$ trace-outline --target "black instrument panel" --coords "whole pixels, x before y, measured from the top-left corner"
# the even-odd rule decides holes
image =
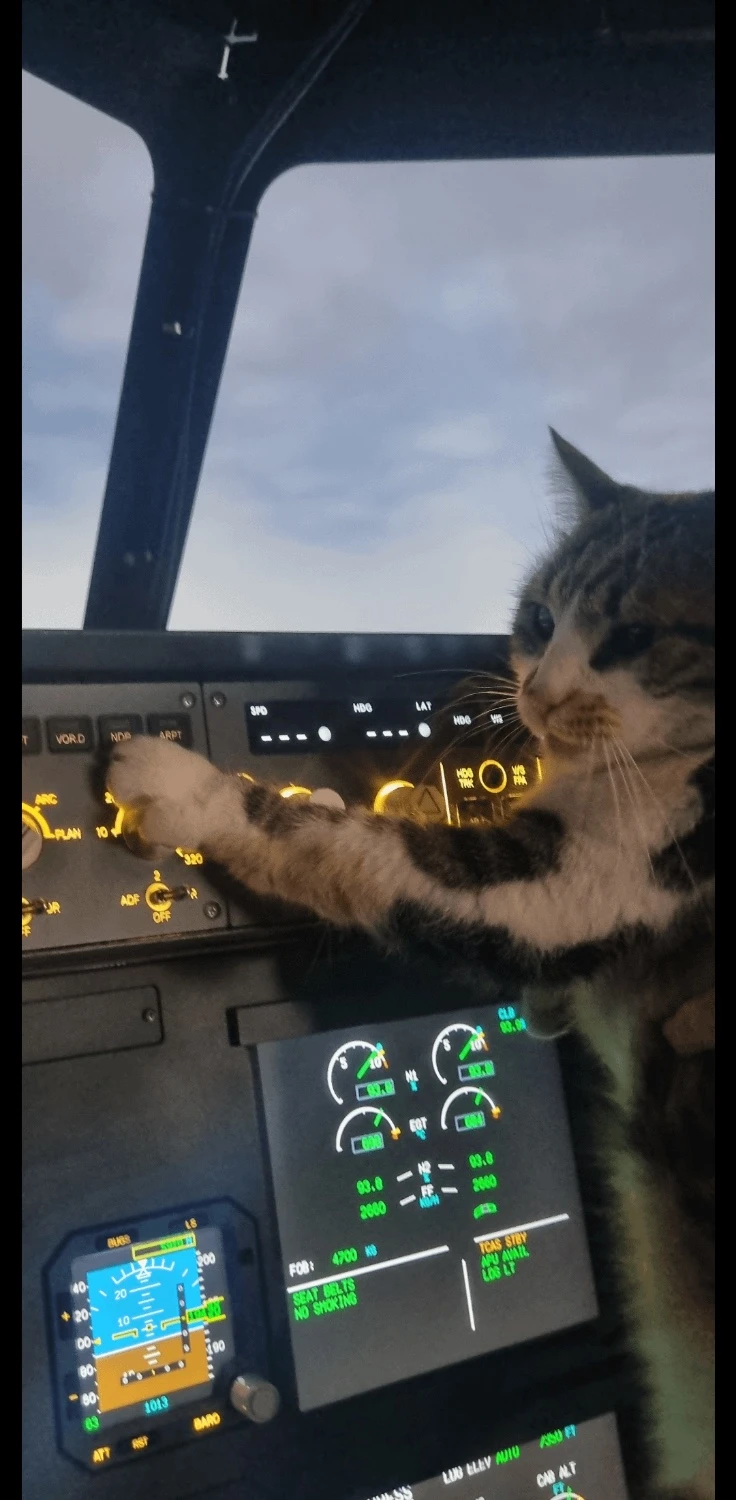
[[[84,682],[81,668],[66,681],[28,682],[23,699],[23,899],[60,907],[23,915],[24,1175],[24,1495],[72,1500],[85,1493],[184,1500],[204,1493],[228,1500],[358,1500],[456,1493],[459,1500],[540,1494],[624,1500],[616,1434],[619,1430],[630,1484],[640,1468],[638,1384],[624,1347],[610,1245],[600,1215],[603,1190],[589,1151],[591,1078],[571,1042],[554,1049],[525,1035],[518,997],[489,977],[482,995],[436,973],[390,962],[363,939],[334,937],[304,916],[219,888],[204,866],[185,866],[181,854],[156,871],[126,847],[100,776],[106,745],[132,732],[163,733],[210,755],[214,762],[305,796],[327,788],[345,802],[437,821],[503,820],[521,767],[531,780],[539,768],[519,744],[500,745],[508,725],[452,724],[460,672],[424,673],[421,693],[375,673],[167,673],[167,680]],[[275,705],[289,735],[317,718],[340,741],[263,753],[250,742]],[[163,923],[145,894],[153,884],[197,888]],[[41,828],[42,853],[26,865],[28,835]],[[399,728],[432,730],[398,749]],[[589,1488],[575,1491],[575,1444]]]

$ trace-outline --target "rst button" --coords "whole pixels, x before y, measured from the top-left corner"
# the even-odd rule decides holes
[[[75,753],[92,751],[94,744],[92,721],[86,717],[50,718],[47,722],[47,737],[49,750],[53,753]]]
[[[109,715],[100,717],[98,721],[100,743],[102,747],[109,748],[121,743],[126,743],[136,735],[143,734],[143,719],[137,715]]]
[[[179,744],[186,748],[191,748],[193,740],[190,716],[186,714],[170,714],[168,715],[149,715],[147,721],[148,731],[150,735]]]

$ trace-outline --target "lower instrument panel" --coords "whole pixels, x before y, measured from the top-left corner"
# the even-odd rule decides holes
[[[619,1500],[625,1495],[617,1467],[598,1479],[593,1454],[610,1454],[612,1438],[579,1442],[583,1421],[614,1409],[630,1424],[631,1374],[613,1379],[607,1249],[598,1242],[583,1207],[595,1190],[574,1067],[554,1046],[530,1039],[509,996],[492,1004],[350,947],[326,960],[305,938],[266,954],[196,955],[137,967],[125,983],[117,970],[28,980],[25,998],[47,1058],[24,1069],[24,1183],[25,1497],[70,1500],[93,1490],[113,1500],[136,1493],[173,1500],[204,1494],[253,1500],[362,1500],[373,1495],[432,1496],[432,1475],[475,1500],[527,1493],[527,1468],[543,1494]],[[107,1006],[155,993],[162,1030],[157,1045],[75,1056],[65,1029],[66,1004],[83,1000],[104,1030]],[[588,1466],[588,1489],[564,1488],[578,1451]],[[459,1487],[490,1469],[496,1486]]]

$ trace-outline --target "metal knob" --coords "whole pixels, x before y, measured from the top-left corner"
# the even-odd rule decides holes
[[[41,854],[43,846],[43,839],[41,834],[35,826],[22,817],[22,869],[27,870],[37,861]]]
[[[272,1420],[276,1415],[280,1407],[280,1397],[276,1388],[260,1376],[247,1374],[237,1377],[232,1383],[230,1390],[230,1400],[235,1409],[242,1415],[252,1421],[260,1424]]]

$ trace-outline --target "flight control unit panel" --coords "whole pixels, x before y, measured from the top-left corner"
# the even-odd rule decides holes
[[[179,849],[160,865],[139,857],[123,817],[104,785],[105,759],[116,745],[139,733],[160,737],[207,755],[221,768],[274,785],[287,799],[327,801],[332,807],[364,805],[382,816],[467,826],[501,823],[544,775],[543,764],[528,741],[520,741],[507,707],[494,707],[496,690],[441,681],[435,693],[431,680],[418,688],[376,686],[359,681],[336,684],[195,682],[96,684],[62,687],[29,684],[23,691],[22,752],[22,942],[26,954],[112,945],[122,946],[276,927],[304,917],[274,903],[218,889],[197,850]]]

